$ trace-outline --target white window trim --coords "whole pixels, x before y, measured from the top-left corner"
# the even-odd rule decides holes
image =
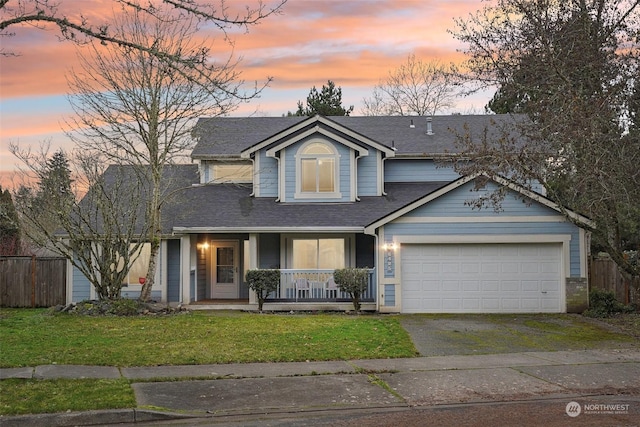
[[[294,198],[297,199],[342,199],[342,194],[340,191],[340,154],[334,145],[326,140],[314,138],[308,141],[297,149],[295,157],[296,164],[295,173],[296,174],[295,178],[296,184]],[[313,158],[302,154],[307,147],[315,143],[323,144],[330,148],[333,154],[326,157],[334,159],[334,175],[335,191],[331,192],[302,192],[302,159]]]
[[[293,262],[293,240],[302,239],[343,239],[345,246],[344,252],[345,260],[345,267],[351,267],[355,266],[355,235],[350,233],[346,234],[327,233],[325,234],[296,234],[281,234],[281,248],[285,248],[285,250],[281,252],[281,265],[285,266],[284,268],[288,269],[292,268]]]

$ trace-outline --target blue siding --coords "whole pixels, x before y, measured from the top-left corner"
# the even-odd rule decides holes
[[[580,278],[580,228],[562,219],[557,222],[520,221],[516,222],[490,222],[486,218],[499,218],[503,216],[517,217],[522,216],[559,216],[560,214],[554,210],[536,202],[528,204],[517,198],[512,194],[507,195],[502,205],[502,211],[496,212],[492,209],[475,210],[465,204],[465,200],[477,198],[480,194],[471,191],[473,184],[469,183],[440,197],[408,213],[404,218],[437,217],[455,218],[459,217],[466,222],[415,222],[409,223],[393,222],[384,226],[385,240],[390,241],[396,236],[439,236],[470,235],[571,235],[571,240],[569,245],[570,267],[570,276]],[[484,218],[482,222],[468,221],[470,217]],[[494,189],[496,185],[488,185],[486,192]]]
[[[384,287],[384,300],[383,302],[384,306],[395,306],[396,297],[395,293],[396,289],[396,286],[392,284],[385,284]]]
[[[407,214],[406,217],[484,217],[507,216],[556,216],[561,214],[556,211],[536,202],[530,204],[526,203],[512,192],[506,196],[502,203],[502,211],[496,213],[492,207],[480,210],[464,204],[466,202],[471,201],[489,193],[497,189],[497,185],[489,183],[484,190],[473,191],[473,183],[470,182],[450,192]]]
[[[266,156],[266,150],[259,151],[259,170],[255,171],[256,175],[254,178],[259,186],[259,191],[260,197],[278,197],[278,167],[277,160]]]
[[[267,269],[280,268],[280,234],[261,234],[259,240],[259,249],[258,247],[259,258],[258,267]]]
[[[174,239],[167,241],[167,297],[169,302],[179,302],[180,300],[180,240]]]
[[[122,296],[123,298],[134,299],[138,299],[140,295],[141,290],[127,291],[123,290],[122,292]],[[157,291],[152,290],[151,295],[151,300],[157,302],[161,301],[162,296],[162,292],[159,290],[155,290]]]
[[[452,181],[461,177],[451,167],[438,167],[433,160],[405,159],[390,159],[385,161],[384,166],[384,178],[385,182],[433,182]]]
[[[91,284],[84,274],[80,270],[73,266],[72,277],[72,302],[79,302],[85,300],[89,300],[91,297]]]
[[[376,151],[370,150],[369,155],[361,158],[357,162],[357,182],[358,196],[378,196],[377,160]]]

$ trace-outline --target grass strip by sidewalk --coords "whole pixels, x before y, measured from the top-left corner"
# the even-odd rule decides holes
[[[124,379],[68,379],[46,380],[5,379],[0,382],[0,415],[14,415],[109,409],[136,408],[135,396],[128,380]]]

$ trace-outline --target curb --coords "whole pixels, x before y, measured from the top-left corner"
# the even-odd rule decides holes
[[[196,417],[195,415],[189,415],[141,409],[124,409],[120,410],[97,410],[77,412],[37,414],[11,416],[0,416],[0,426],[5,427],[39,427],[44,425],[52,427],[89,426],[94,425],[117,424],[160,421],[180,419],[188,419]]]

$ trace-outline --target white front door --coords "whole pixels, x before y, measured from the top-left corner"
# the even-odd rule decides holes
[[[211,295],[212,299],[237,299],[239,294],[238,265],[238,242],[234,241],[212,241],[212,290]]]

